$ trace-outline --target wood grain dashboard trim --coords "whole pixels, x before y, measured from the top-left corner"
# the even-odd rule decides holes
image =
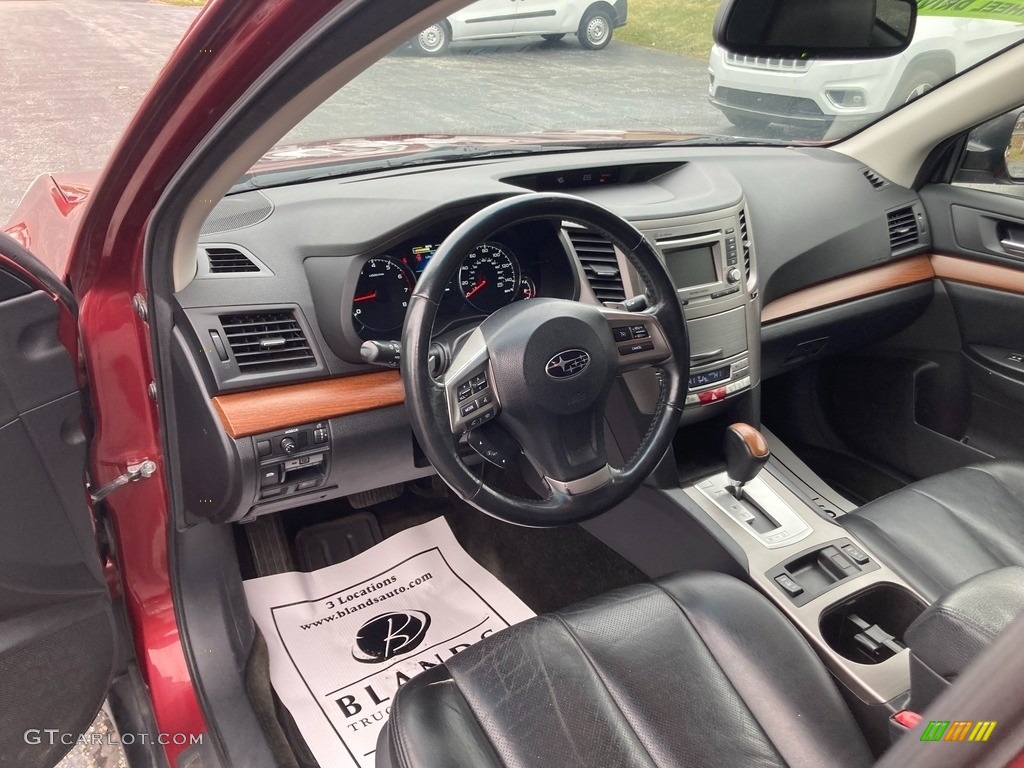
[[[400,404],[405,401],[400,373],[391,370],[275,387],[259,390],[220,395],[213,397],[213,404],[227,433],[234,439],[288,427]]]
[[[992,289],[1024,294],[1024,271],[1012,268],[966,259],[940,255],[931,255],[931,261],[936,277],[946,280],[971,284]]]
[[[761,323],[770,323],[792,316],[904,286],[933,279],[936,275],[929,255],[919,255],[847,275],[793,292],[769,303],[761,311]]]

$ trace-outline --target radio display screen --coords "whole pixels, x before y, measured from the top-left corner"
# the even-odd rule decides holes
[[[692,375],[689,379],[689,387],[691,389],[709,385],[729,378],[730,370],[729,365],[721,368]]]
[[[714,252],[712,245],[705,245],[677,248],[667,248],[663,249],[666,265],[677,289],[687,288],[717,282],[718,278],[715,266]]]

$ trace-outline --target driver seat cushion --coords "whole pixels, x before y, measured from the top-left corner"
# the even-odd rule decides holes
[[[972,577],[1004,566],[1024,566],[1024,462],[992,461],[964,467],[923,480],[889,494],[839,518],[839,522],[886,564],[914,587],[931,604]]]
[[[615,591],[551,615],[541,616],[499,632],[407,682],[395,695],[390,721],[380,735],[376,757],[378,768],[514,768],[572,766],[659,768],[663,766],[864,766],[873,762],[867,746],[830,676],[805,640],[768,600],[746,584],[722,574],[702,573],[675,576]]]

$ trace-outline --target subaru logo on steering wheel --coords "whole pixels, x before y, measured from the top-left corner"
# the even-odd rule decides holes
[[[568,379],[581,373],[588,367],[591,358],[587,352],[581,349],[571,349],[560,352],[550,359],[545,366],[545,370],[548,376],[558,379]]]

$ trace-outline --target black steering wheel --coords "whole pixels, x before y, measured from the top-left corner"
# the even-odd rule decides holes
[[[606,511],[628,498],[654,469],[672,442],[684,404],[689,370],[689,348],[684,315],[673,284],[657,252],[635,227],[611,211],[581,198],[552,192],[515,196],[492,204],[469,218],[445,239],[423,272],[410,299],[402,335],[402,378],[412,427],[422,449],[439,475],[461,498],[485,513],[514,524],[543,527],[577,522]],[[575,222],[604,234],[627,256],[646,286],[650,307],[637,313],[563,299],[537,298],[513,303],[495,311],[465,338],[440,380],[431,375],[430,355],[434,322],[447,285],[472,249],[506,226],[538,219]],[[662,369],[659,401],[649,429],[633,457],[622,468],[612,468],[606,459],[604,409],[617,374],[649,365]],[[467,433],[485,445],[517,445],[543,479],[549,494],[540,500],[513,496],[488,484],[459,457],[459,441]],[[615,341],[628,333],[629,341]]]

